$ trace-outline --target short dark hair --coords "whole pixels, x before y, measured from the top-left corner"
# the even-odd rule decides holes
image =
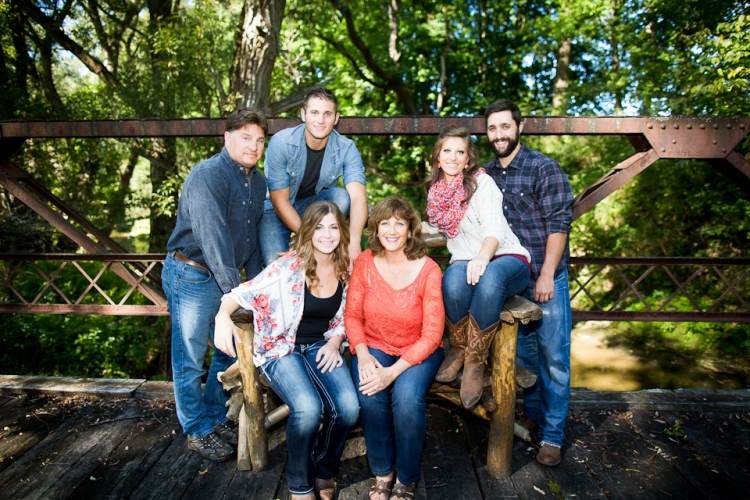
[[[248,125],[258,125],[263,131],[266,136],[268,133],[268,126],[266,117],[262,112],[249,108],[238,108],[227,116],[225,132],[231,132],[242,128]]]
[[[426,245],[421,237],[422,231],[421,219],[418,213],[411,203],[403,198],[395,196],[389,196],[384,199],[373,208],[368,220],[368,227],[366,233],[368,237],[372,253],[375,257],[383,254],[385,250],[378,237],[378,227],[382,221],[395,217],[408,223],[408,236],[404,252],[409,260],[416,260],[426,255]]]
[[[486,109],[484,114],[486,122],[490,115],[499,112],[506,111],[510,111],[513,119],[518,127],[522,120],[522,116],[521,112],[519,108],[516,104],[511,101],[507,100],[500,100],[489,105]]]
[[[337,112],[338,106],[338,102],[336,97],[332,91],[326,88],[315,88],[310,90],[305,97],[302,108],[306,110],[310,99],[317,98],[331,102],[334,104],[334,111]]]

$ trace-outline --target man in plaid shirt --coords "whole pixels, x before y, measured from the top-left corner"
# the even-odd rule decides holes
[[[570,394],[570,337],[572,326],[572,316],[569,296],[567,267],[569,262],[568,235],[571,229],[573,193],[568,179],[556,161],[539,152],[526,147],[520,141],[523,125],[519,107],[509,101],[500,101],[490,105],[485,112],[487,135],[496,157],[486,167],[487,173],[492,176],[503,194],[503,212],[511,228],[531,255],[531,279],[523,296],[534,301],[542,308],[542,319],[519,327],[517,352],[519,363],[537,375],[537,383],[524,393],[524,418],[518,423],[530,430],[537,428],[541,445],[536,460],[546,466],[559,465]]]

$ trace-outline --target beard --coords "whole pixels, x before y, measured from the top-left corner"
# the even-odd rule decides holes
[[[520,131],[517,130],[515,136],[511,138],[508,138],[507,146],[503,147],[500,143],[500,139],[497,139],[491,143],[492,148],[496,157],[499,158],[505,158],[512,154],[518,145],[520,138]]]

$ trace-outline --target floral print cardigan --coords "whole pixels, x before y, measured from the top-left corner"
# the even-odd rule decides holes
[[[294,350],[296,334],[301,320],[304,307],[304,293],[305,275],[301,259],[292,251],[272,262],[259,274],[251,280],[240,285],[223,297],[230,297],[243,308],[253,311],[254,315],[253,361],[256,366],[260,366],[269,360],[289,354]],[[343,318],[348,287],[344,287],[341,305],[330,323],[328,331],[324,335],[325,340],[337,335],[346,339]]]

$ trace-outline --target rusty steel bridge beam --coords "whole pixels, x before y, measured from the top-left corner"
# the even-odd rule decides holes
[[[750,117],[687,116],[653,117],[541,117],[529,116],[524,118],[524,135],[612,135],[637,136],[646,135],[652,147],[661,142],[660,135],[669,134],[668,142],[664,144],[665,157],[682,157],[680,151],[684,152],[696,145],[695,138],[704,135],[708,136],[708,148],[714,138],[729,137],[725,144],[730,145],[736,135],[743,136],[750,125]],[[0,138],[77,138],[202,137],[219,136],[223,134],[226,120],[222,118],[210,119],[124,120],[62,121],[12,121],[0,122]],[[485,133],[485,117],[396,116],[392,117],[341,117],[336,129],[345,135],[436,135],[447,125],[461,125],[467,127],[472,134],[481,135]],[[278,118],[269,118],[269,133],[273,134],[283,129],[301,123],[299,118]]]

